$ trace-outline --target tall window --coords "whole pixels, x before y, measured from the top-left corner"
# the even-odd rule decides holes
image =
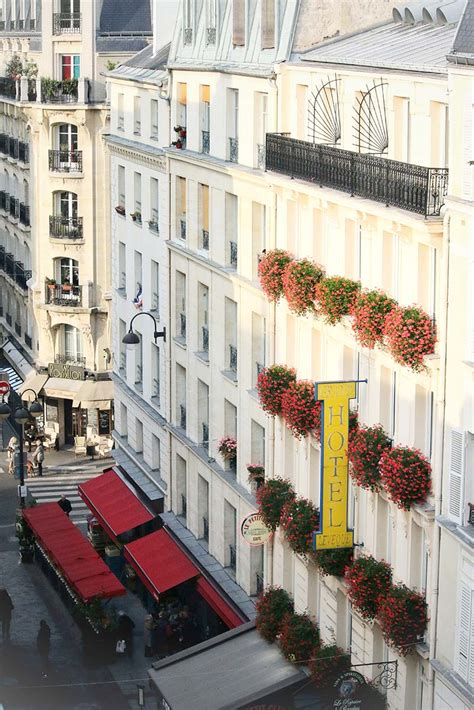
[[[125,208],[125,167],[119,164],[118,169],[118,205]]]
[[[152,231],[159,232],[159,183],[158,179],[154,178],[150,178],[150,215],[149,226]]]
[[[124,93],[118,93],[117,98],[117,130],[124,130]]]
[[[135,171],[134,176],[134,200],[135,206],[134,208],[136,216],[136,221],[141,223],[142,206],[141,187],[141,174]]]
[[[73,219],[77,218],[77,194],[70,192],[60,192],[55,194],[55,211],[58,216],[61,216],[67,219]]]
[[[138,96],[134,96],[134,135],[141,135],[141,98]]]
[[[157,406],[160,407],[160,350],[158,345],[152,343],[151,348],[151,366],[152,370],[151,395],[155,401]]]
[[[210,85],[203,85],[200,87],[201,101],[201,108],[200,112],[201,120],[201,151],[208,154],[210,151]]]
[[[159,126],[158,115],[158,100],[150,100],[150,137],[156,140],[158,137]]]
[[[198,188],[199,210],[200,233],[199,234],[199,247],[204,250],[209,250],[209,186],[207,185],[199,184]]]
[[[78,79],[80,76],[80,55],[61,55],[61,80]]]
[[[67,361],[81,361],[83,357],[83,344],[82,335],[79,329],[69,325],[63,325],[63,353]]]
[[[78,130],[77,126],[70,124],[59,124],[56,135],[57,149],[62,153],[70,153],[78,150]]]
[[[151,262],[151,297],[150,310],[157,312],[159,317],[159,294],[160,290],[159,277],[159,263],[153,260]]]
[[[79,266],[78,261],[67,257],[56,260],[57,268],[57,272],[56,276],[61,284],[69,283],[75,286],[79,286]]]
[[[232,39],[234,46],[241,46],[245,45],[245,7],[246,3],[245,0],[233,0],[233,12],[232,23],[233,35]]]
[[[262,49],[273,48],[275,45],[275,0],[262,0],[261,7],[261,45]]]

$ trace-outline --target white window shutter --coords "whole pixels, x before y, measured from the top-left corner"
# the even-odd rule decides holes
[[[458,640],[456,652],[457,659],[457,671],[466,682],[470,682],[469,677],[471,675],[471,682],[474,675],[474,661],[472,631],[472,626],[474,625],[473,610],[474,594],[466,583],[462,581],[460,583],[460,589],[458,613]]]
[[[463,524],[464,500],[464,481],[465,459],[466,433],[460,430],[452,429],[450,436],[449,480],[448,507],[448,514],[450,519],[461,525]]]

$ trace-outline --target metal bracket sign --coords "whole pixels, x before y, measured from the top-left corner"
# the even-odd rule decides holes
[[[313,550],[343,548],[353,547],[353,530],[348,529],[348,451],[350,400],[356,398],[358,381],[314,383],[314,399],[321,402],[321,439],[320,498],[320,530],[313,532]]]

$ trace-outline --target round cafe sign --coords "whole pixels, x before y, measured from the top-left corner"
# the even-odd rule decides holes
[[[241,533],[246,542],[253,546],[259,546],[265,544],[270,539],[272,532],[264,523],[260,514],[258,513],[252,513],[243,520],[241,526]]]

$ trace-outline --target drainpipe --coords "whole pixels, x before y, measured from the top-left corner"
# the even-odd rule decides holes
[[[430,659],[436,658],[439,596],[440,564],[439,566],[441,535],[441,529],[436,520],[442,511],[442,499],[446,424],[446,394],[447,386],[446,379],[448,351],[448,320],[450,273],[450,250],[451,218],[449,214],[445,220],[447,238],[446,249],[446,267],[443,282],[443,301],[445,309],[444,338],[444,352],[441,358],[441,369],[440,373],[442,384],[442,395],[438,402],[441,412],[440,437],[435,438],[438,442],[437,448],[439,455],[439,485],[435,494],[435,527],[433,537],[431,562],[432,560],[432,570],[431,577],[432,585],[430,599],[430,613],[431,621],[429,639]],[[434,707],[434,672],[431,662],[428,666],[428,700],[427,707]]]

